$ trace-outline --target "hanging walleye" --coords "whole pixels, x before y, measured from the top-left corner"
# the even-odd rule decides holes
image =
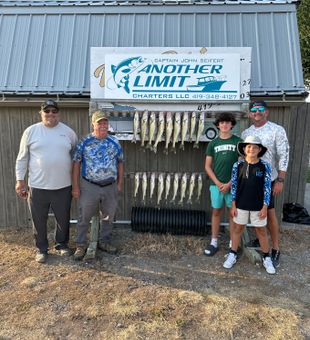
[[[149,138],[148,142],[147,147],[148,148],[152,149],[152,143],[155,135],[156,125],[156,116],[155,112],[152,112],[150,116],[149,125]]]
[[[181,114],[180,112],[176,112],[174,118],[173,136],[172,144],[172,148],[174,152],[175,154],[176,152],[176,143],[178,140],[181,129]]]
[[[164,132],[165,126],[165,116],[163,112],[161,112],[159,113],[158,124],[158,129],[156,138],[155,142],[153,146],[153,150],[156,154],[157,150],[157,146],[158,144],[161,140]]]
[[[144,172],[142,176],[142,201],[145,205],[145,201],[147,189],[147,174]]]
[[[184,143],[188,132],[189,124],[189,117],[188,112],[184,112],[183,114],[182,121],[181,140],[180,149],[184,150]]]
[[[157,196],[157,205],[159,205],[161,200],[164,189],[164,174],[162,173],[160,173],[158,177],[158,181]]]
[[[168,154],[168,148],[172,134],[173,128],[173,119],[172,114],[171,112],[167,112],[166,119],[166,125],[165,142],[165,153]]]
[[[203,181],[202,176],[201,174],[198,175],[197,186],[197,201],[201,200],[200,199],[203,185]]]
[[[156,178],[156,174],[154,173],[152,173],[150,179],[150,199],[152,199],[154,193]]]
[[[143,147],[145,142],[146,134],[147,136],[148,120],[148,111],[145,111],[142,116],[141,123],[141,146]]]
[[[140,121],[139,113],[137,110],[134,115],[133,126],[133,136],[132,143],[136,143],[139,131]]]
[[[205,126],[205,113],[203,112],[201,112],[199,118],[198,129],[196,137],[196,140],[194,144],[194,148],[199,148],[199,141],[200,137],[202,134],[204,130]]]
[[[134,180],[134,197],[136,198],[139,188],[140,178],[140,173],[135,173]]]
[[[190,134],[189,139],[191,143],[193,140],[194,133],[196,128],[196,112],[192,112],[190,124]]]
[[[185,195],[187,187],[187,175],[185,172],[182,176],[181,181],[181,188],[179,204],[182,204],[185,197]]]
[[[188,202],[190,204],[192,204],[192,198],[194,190],[196,178],[196,174],[194,173],[192,173],[190,177],[189,184]]]
[[[170,173],[168,173],[165,180],[165,200],[167,201],[169,195],[171,184],[171,177]]]
[[[171,201],[175,203],[175,201],[177,196],[179,184],[179,174],[177,173],[174,174],[173,185],[173,195]]]

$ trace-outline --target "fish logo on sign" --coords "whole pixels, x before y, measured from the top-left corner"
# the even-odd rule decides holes
[[[137,70],[144,62],[143,58],[139,56],[140,57],[134,57],[126,59],[121,62],[117,65],[111,65],[111,70],[113,75],[112,77],[114,82],[118,88],[123,88],[128,94],[130,93],[129,84],[129,80],[130,74]]]

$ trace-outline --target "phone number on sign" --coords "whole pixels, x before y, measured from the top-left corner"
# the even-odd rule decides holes
[[[238,98],[237,94],[223,94],[219,93],[213,94],[200,93],[198,94],[194,94],[190,97],[193,99],[204,100],[237,100]]]

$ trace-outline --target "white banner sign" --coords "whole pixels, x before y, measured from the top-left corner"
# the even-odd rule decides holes
[[[199,55],[178,54],[180,55],[142,54],[129,55],[127,54],[109,54],[105,56],[105,99],[156,100],[214,100],[240,100],[240,54],[207,54],[203,56]]]

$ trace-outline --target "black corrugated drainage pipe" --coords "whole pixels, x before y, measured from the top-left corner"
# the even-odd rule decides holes
[[[207,225],[207,216],[204,211],[194,210],[164,209],[160,209],[152,207],[132,207],[131,216],[131,225],[133,231],[141,232],[162,233],[167,233],[179,235],[192,235],[203,236],[207,234],[209,229]]]

